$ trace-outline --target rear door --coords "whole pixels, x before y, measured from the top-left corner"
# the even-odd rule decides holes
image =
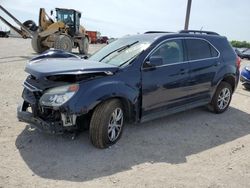
[[[180,39],[176,39],[170,40],[164,42],[160,45],[154,50],[150,54],[148,58],[157,56],[161,56],[163,60],[163,65],[151,68],[145,66],[145,61],[142,70],[142,114],[143,116],[153,112],[157,112],[176,107],[184,105],[187,98],[188,93],[186,88],[189,77],[188,70],[188,62],[185,62],[184,58],[183,45],[183,41]]]
[[[210,93],[213,79],[220,65],[219,53],[218,51],[211,43],[204,39],[194,38],[187,38],[183,41],[185,41],[187,52],[188,59],[189,63],[190,79],[188,85],[189,83],[190,88],[189,92],[190,96],[190,102],[198,102],[199,100],[208,101],[210,100]]]

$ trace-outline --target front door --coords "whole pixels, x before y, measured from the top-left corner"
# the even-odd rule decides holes
[[[142,71],[142,116],[145,116],[149,114],[154,112],[158,112],[169,109],[179,107],[185,105],[185,102],[188,98],[188,90],[187,85],[189,77],[189,67],[188,63],[184,61],[183,42],[180,38],[175,40],[168,40],[164,42],[152,51],[143,66]],[[148,67],[146,65],[148,60],[154,57],[162,57],[163,64],[158,66]]]

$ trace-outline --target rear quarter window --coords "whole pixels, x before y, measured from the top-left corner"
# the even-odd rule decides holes
[[[221,37],[217,38],[213,38],[210,40],[214,46],[218,49],[220,53],[220,57],[223,58],[224,62],[230,62],[235,63],[237,56],[234,50],[231,45],[228,41],[226,37]]]
[[[216,49],[206,41],[205,40],[197,39],[186,39],[187,51],[188,59],[191,60],[196,60],[210,58],[219,56],[218,55],[218,53]]]

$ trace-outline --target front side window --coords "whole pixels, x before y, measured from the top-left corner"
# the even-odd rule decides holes
[[[218,52],[214,49],[214,47],[210,45],[207,41],[198,39],[186,39],[186,42],[188,54],[188,59],[191,60],[196,60],[209,58],[213,57],[217,57],[218,56]]]
[[[158,56],[162,57],[163,61],[163,64],[168,64],[182,62],[184,61],[183,53],[182,40],[170,40],[172,41],[168,41],[163,44],[153,52],[151,56]]]

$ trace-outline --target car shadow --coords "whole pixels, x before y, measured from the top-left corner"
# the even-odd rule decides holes
[[[30,131],[27,126],[16,139],[16,145],[23,159],[34,174],[49,179],[73,181],[78,182],[85,181],[110,175],[120,172],[129,170],[135,166],[145,163],[156,163],[161,162],[173,164],[185,163],[188,156],[199,153],[234,140],[243,136],[250,134],[250,115],[231,106],[225,113],[219,115],[208,112],[205,108],[200,108],[180,113],[160,119],[145,123],[136,125],[127,125],[124,130],[124,134],[119,142],[110,148],[102,150],[92,146],[88,138],[88,132],[82,133],[76,140],[72,140],[66,136],[57,136],[42,134],[37,131]]]

